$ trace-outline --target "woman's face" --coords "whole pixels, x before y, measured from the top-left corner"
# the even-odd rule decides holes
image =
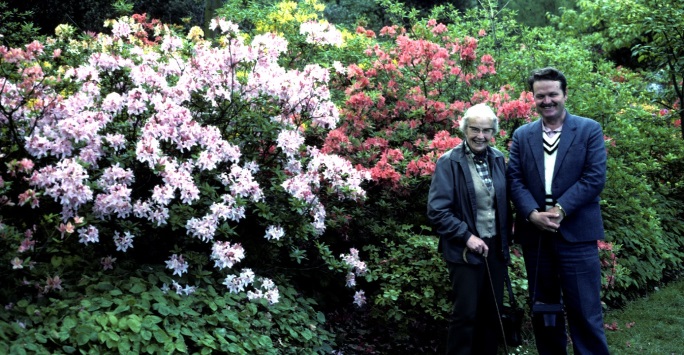
[[[494,126],[492,118],[488,118],[473,116],[475,117],[470,117],[466,131],[466,141],[472,151],[476,153],[481,153],[486,149],[494,133]]]

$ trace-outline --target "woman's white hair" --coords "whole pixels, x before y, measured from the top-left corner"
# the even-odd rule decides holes
[[[481,103],[470,107],[465,112],[463,116],[460,121],[460,129],[462,133],[466,134],[466,130],[469,124],[470,117],[487,118],[491,118],[492,120],[495,135],[499,130],[499,122],[497,117],[493,110],[485,103]]]

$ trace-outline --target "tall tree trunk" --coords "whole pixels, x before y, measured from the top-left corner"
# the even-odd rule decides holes
[[[215,11],[223,5],[223,0],[205,0],[204,20],[203,29],[206,39],[215,38],[216,32],[209,30],[210,21],[215,17]]]

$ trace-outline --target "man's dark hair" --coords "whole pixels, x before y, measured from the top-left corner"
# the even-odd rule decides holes
[[[539,81],[559,81],[560,83],[563,94],[567,94],[567,82],[566,78],[562,72],[552,67],[547,67],[539,69],[533,71],[528,79],[528,84],[529,88],[533,93],[533,86],[534,82]]]

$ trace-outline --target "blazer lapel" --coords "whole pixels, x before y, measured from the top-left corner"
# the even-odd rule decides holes
[[[573,116],[566,112],[566,116],[561,133],[561,135],[555,163],[553,175],[553,179],[555,179],[562,165],[564,159],[567,155],[572,144],[576,136],[577,127],[577,123]]]
[[[540,180],[543,184],[545,182],[544,161],[544,153],[542,132],[541,123],[541,118],[536,121],[532,124],[527,140],[528,146],[534,158],[534,162],[536,165]]]

